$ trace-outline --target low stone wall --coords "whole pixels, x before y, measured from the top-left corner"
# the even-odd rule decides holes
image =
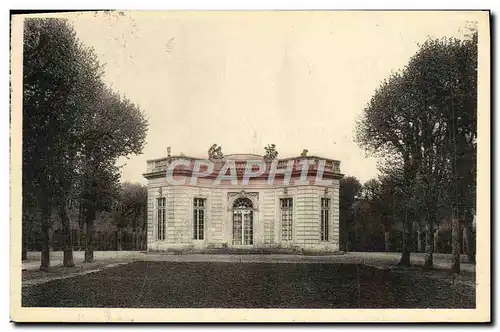
[[[331,253],[340,253],[338,245],[331,243],[307,244],[289,244],[285,245],[271,244],[270,245],[264,244],[249,246],[229,246],[222,243],[216,243],[208,244],[203,246],[199,244],[190,243],[182,244],[183,243],[176,244],[161,242],[155,242],[149,244],[147,251],[153,253],[158,252],[179,254],[186,253],[247,253],[251,254],[271,253],[301,254],[304,253],[314,254]]]

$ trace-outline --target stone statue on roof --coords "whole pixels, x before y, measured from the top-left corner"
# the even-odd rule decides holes
[[[278,154],[277,150],[276,152],[276,148],[275,144],[271,144],[266,147],[265,148],[266,154],[265,152],[264,159],[267,160],[272,160],[277,158]]]
[[[222,159],[223,157],[223,155],[221,151],[221,147],[216,144],[213,144],[208,151],[208,155],[209,159]]]

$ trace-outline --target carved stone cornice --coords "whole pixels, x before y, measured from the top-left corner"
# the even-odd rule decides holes
[[[241,191],[237,192],[228,192],[228,198],[233,198],[235,197],[242,198],[246,197],[251,198],[258,198],[258,192],[248,192],[243,189]]]
[[[228,211],[232,210],[234,201],[239,198],[249,198],[252,202],[254,211],[258,209],[258,192],[248,192],[243,189],[238,192],[228,192],[227,194],[228,200]]]

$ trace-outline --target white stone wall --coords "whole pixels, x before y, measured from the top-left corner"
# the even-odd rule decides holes
[[[262,220],[261,221],[263,225],[263,244],[269,246],[274,246],[278,243],[276,239],[276,233],[277,235],[276,226],[276,206],[277,196],[276,194],[277,190],[273,188],[271,189],[266,189],[262,190],[261,209]]]
[[[331,251],[338,251],[339,239],[339,180],[333,180],[333,185],[329,186],[327,194],[331,201],[330,216],[330,238],[328,242],[321,242],[320,235],[321,198],[325,196],[325,186],[287,186],[288,194],[284,196],[283,187],[270,187],[264,183],[252,183],[245,187],[215,186],[201,182],[199,186],[168,186],[164,178],[149,178],[148,189],[148,250],[154,251],[175,248],[193,247],[198,248],[210,246],[221,247],[225,242],[230,248],[232,244],[232,235],[231,206],[228,206],[228,192],[238,192],[243,189],[247,192],[258,192],[258,197],[255,205],[254,220],[254,247],[289,247],[294,246],[312,250]],[[293,197],[293,241],[289,243],[281,242],[281,223],[279,201],[283,197]],[[195,197],[207,198],[205,225],[205,239],[201,241],[193,241],[193,201]],[[165,241],[157,241],[156,226],[156,198],[160,197],[159,187],[166,198],[167,210],[166,237]]]

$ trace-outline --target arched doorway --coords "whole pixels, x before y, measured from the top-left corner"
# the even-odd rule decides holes
[[[233,245],[253,245],[253,206],[252,201],[248,198],[244,197],[240,197],[234,201],[233,206]]]

